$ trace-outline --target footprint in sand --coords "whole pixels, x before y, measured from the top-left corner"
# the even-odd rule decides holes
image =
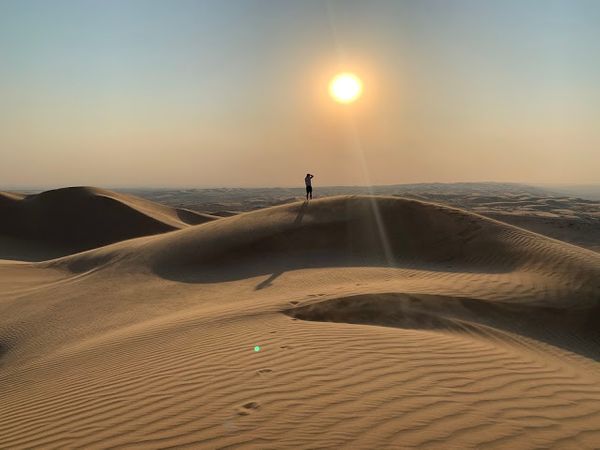
[[[267,374],[273,372],[273,370],[269,368],[265,368],[257,370],[257,373],[260,375]]]
[[[237,411],[238,415],[249,415],[253,410],[257,410],[260,406],[257,402],[249,402],[237,408]]]

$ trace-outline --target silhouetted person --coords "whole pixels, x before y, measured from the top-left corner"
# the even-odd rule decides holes
[[[307,173],[305,178],[306,192],[306,199],[308,200],[310,195],[310,199],[312,199],[312,181],[311,181],[314,176],[314,175]]]

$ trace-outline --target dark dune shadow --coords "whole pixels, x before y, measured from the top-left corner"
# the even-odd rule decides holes
[[[45,261],[76,253],[76,249],[69,248],[62,246],[54,245],[41,241],[15,238],[7,236],[0,236],[0,260],[7,260],[25,262],[38,262]]]
[[[269,276],[271,280],[259,283],[263,287],[269,286],[273,280],[286,272],[307,269],[346,268],[381,268],[400,269],[446,273],[495,274],[510,273],[513,267],[504,265],[492,266],[487,266],[476,261],[462,261],[454,258],[444,259],[430,259],[420,260],[413,258],[396,258],[392,266],[388,263],[383,253],[373,256],[369,256],[348,252],[306,249],[297,251],[293,253],[257,251],[254,257],[231,254],[224,258],[216,258],[192,265],[163,265],[153,268],[153,273],[165,279],[187,283],[213,283],[235,281],[262,276]],[[245,248],[243,253],[249,252]]]
[[[447,232],[441,235],[434,233],[423,233],[422,228],[427,225],[408,215],[403,219],[408,225],[403,229],[394,226],[398,219],[395,215],[383,212],[382,217],[383,232],[387,234],[390,247],[387,253],[380,235],[382,231],[369,214],[354,222],[347,221],[342,218],[325,223],[304,222],[304,218],[312,206],[307,201],[300,205],[294,218],[283,228],[255,237],[249,232],[234,244],[224,241],[212,251],[201,256],[189,254],[184,258],[174,258],[167,263],[156,264],[153,268],[155,274],[166,279],[190,283],[214,283],[263,276],[271,277],[259,284],[257,288],[266,288],[283,272],[302,269],[364,267],[384,267],[456,273],[463,272],[489,274],[510,272],[519,266],[519,261],[510,255],[511,250],[499,249],[506,255],[493,261],[489,260],[487,251],[471,252],[465,250],[479,230],[478,225],[467,221],[463,229],[454,234]],[[393,263],[387,257],[391,250]],[[414,238],[420,235],[426,238]]]
[[[165,233],[179,228],[162,221],[159,214],[155,216],[140,211],[109,191],[105,191],[84,187],[71,187],[47,191],[17,199],[7,198],[5,194],[0,204],[0,235],[35,242],[45,242],[47,246],[57,246],[69,248],[76,252],[87,250],[138,237]]]
[[[586,310],[562,309],[531,305],[498,303],[468,298],[415,294],[389,293],[387,294],[367,294],[333,299],[309,305],[283,310],[284,314],[301,320],[382,326],[405,329],[426,330],[441,330],[479,334],[491,333],[495,330],[512,333],[537,340],[581,355],[596,361],[600,361],[600,308],[593,307]]]

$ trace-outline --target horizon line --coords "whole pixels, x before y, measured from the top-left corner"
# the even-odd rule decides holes
[[[175,189],[179,190],[190,189],[202,190],[215,189],[236,189],[245,190],[268,189],[295,189],[304,190],[304,187],[298,184],[290,185],[254,186],[224,185],[148,185],[84,184],[62,185],[58,186],[53,184],[51,185],[10,185],[0,186],[0,190],[4,191],[19,190],[51,190],[78,187],[92,187],[117,190],[138,189],[155,189],[164,190]],[[466,181],[438,182],[432,181],[430,182],[396,183],[376,184],[371,185],[363,184],[318,185],[319,188],[360,188],[414,186],[437,185],[507,185],[537,187],[600,187],[600,183],[552,183],[546,182],[534,183],[530,183],[518,181]]]

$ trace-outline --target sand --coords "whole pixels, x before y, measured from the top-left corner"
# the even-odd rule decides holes
[[[333,448],[428,448],[443,449],[498,448],[600,448],[600,254],[460,209],[396,197],[342,196],[267,208],[156,234],[136,238],[42,262],[0,261],[0,446],[6,448]]]
[[[187,209],[169,207],[137,197],[92,187],[72,187],[43,192],[39,194],[26,195],[4,192],[0,192],[0,243],[3,238],[5,243],[0,250],[0,259],[16,259],[12,255],[22,250],[25,259],[35,261],[58,255],[63,255],[145,235],[157,234],[180,229],[217,219],[218,217],[195,212]],[[38,247],[38,251],[32,251],[31,247]]]
[[[355,186],[315,186],[315,194],[320,197],[373,194],[417,199],[464,209],[582,247],[600,252],[600,202],[597,197],[583,198],[561,194],[545,188],[513,183],[489,183],[428,183],[365,187]],[[123,191],[177,208],[183,207],[197,211],[209,211],[218,216],[229,216],[234,214],[298,201],[304,199],[305,193],[303,188],[263,188],[241,189],[230,188],[204,189],[155,189],[148,188]]]

